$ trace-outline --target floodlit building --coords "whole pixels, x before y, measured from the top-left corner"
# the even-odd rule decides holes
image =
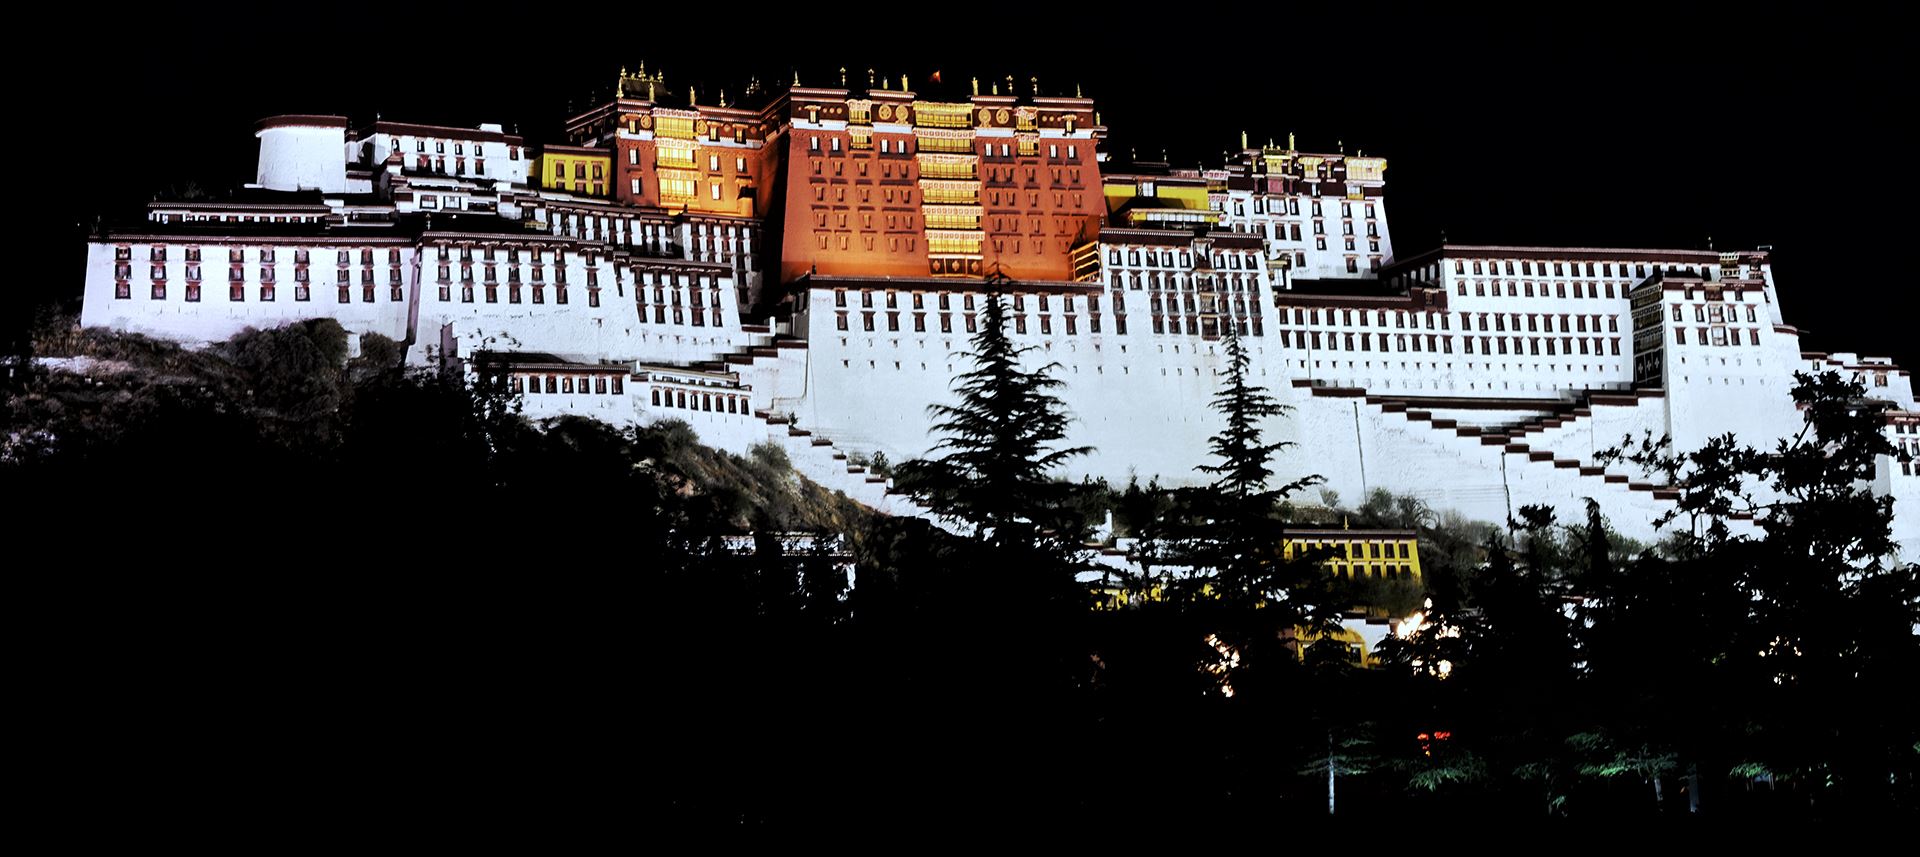
[[[1902,455],[1882,460],[1872,488],[1895,499],[1897,539],[1909,554],[1920,548],[1914,402],[1909,373],[1880,358],[1803,352],[1773,278],[1768,252],[1449,245],[1398,256],[1387,223],[1384,157],[1243,144],[1218,165],[1189,167],[1110,156],[1094,100],[1028,79],[918,83],[869,72],[709,91],[646,69],[618,76],[603,102],[567,120],[560,137],[540,147],[496,124],[463,128],[294,114],[261,120],[256,181],[224,198],[155,201],[145,221],[103,229],[89,244],[83,322],[195,344],[225,339],[243,329],[329,316],[358,336],[390,337],[418,364],[483,365],[516,383],[533,414],[586,413],[618,423],[686,419],[709,444],[737,450],[772,439],[811,476],[886,511],[917,512],[853,460],[876,452],[901,462],[930,450],[928,406],[946,402],[990,294],[1008,300],[1013,339],[1062,378],[1075,444],[1095,448],[1062,475],[1194,483],[1220,416],[1211,409],[1229,333],[1247,343],[1254,379],[1293,409],[1263,428],[1298,445],[1277,463],[1352,499],[1382,488],[1483,520],[1504,521],[1522,504],[1545,504],[1574,519],[1591,496],[1623,534],[1648,541],[1679,489],[1604,460],[1598,453],[1627,436],[1670,435],[1681,450],[1728,431],[1764,447],[1801,425],[1790,395],[1795,371],[1833,368],[1867,384]],[[1373,570],[1372,557],[1347,556],[1348,569]]]

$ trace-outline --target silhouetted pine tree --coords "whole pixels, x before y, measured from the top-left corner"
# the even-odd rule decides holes
[[[1230,326],[1225,341],[1227,360],[1226,383],[1210,405],[1228,419],[1226,429],[1209,439],[1209,449],[1221,460],[1218,464],[1198,466],[1198,471],[1218,475],[1212,487],[1235,501],[1258,500],[1272,474],[1270,463],[1273,455],[1294,445],[1285,441],[1266,443],[1259,423],[1263,419],[1288,413],[1292,409],[1280,403],[1263,387],[1250,384],[1247,377],[1251,356],[1235,331]],[[1280,499],[1321,480],[1310,476],[1270,493]]]
[[[971,524],[985,541],[998,548],[1029,548],[1046,542],[1078,544],[1084,525],[1066,505],[1075,487],[1049,476],[1068,459],[1089,452],[1091,448],[1062,446],[1071,417],[1054,391],[1065,383],[1053,375],[1057,362],[1025,370],[1021,362],[1035,347],[1014,345],[1006,332],[1008,308],[1002,292],[1011,281],[997,272],[985,282],[988,293],[970,351],[963,353],[976,367],[955,379],[958,404],[930,406],[935,430],[946,437],[935,448],[945,452],[939,459],[904,462],[896,470],[897,484],[939,514]]]
[[[1249,664],[1259,662],[1261,649],[1290,645],[1291,631],[1301,627],[1313,635],[1330,631],[1339,624],[1341,605],[1316,555],[1283,559],[1284,522],[1278,517],[1278,503],[1300,490],[1323,481],[1318,475],[1300,478],[1269,490],[1272,456],[1294,445],[1290,442],[1266,442],[1260,422],[1290,410],[1246,377],[1251,361],[1244,344],[1230,328],[1225,343],[1227,359],[1223,386],[1211,406],[1226,417],[1226,429],[1210,439],[1210,448],[1221,461],[1196,468],[1219,477],[1208,489],[1182,491],[1184,528],[1171,553],[1170,562],[1191,566],[1192,574],[1169,589],[1173,598],[1211,614],[1208,626]]]

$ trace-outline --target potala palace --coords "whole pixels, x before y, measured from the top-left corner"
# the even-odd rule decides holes
[[[684,419],[710,444],[737,451],[771,440],[785,447],[801,472],[886,512],[918,511],[851,460],[877,452],[900,462],[930,449],[928,405],[948,399],[992,271],[1006,274],[1017,339],[1058,367],[1079,443],[1097,448],[1063,475],[1194,483],[1221,418],[1210,408],[1227,330],[1250,343],[1257,379],[1295,409],[1266,429],[1299,445],[1276,463],[1284,474],[1319,473],[1348,500],[1380,487],[1493,522],[1524,504],[1546,504],[1575,520],[1594,497],[1622,534],[1649,542],[1678,491],[1630,470],[1598,466],[1593,453],[1649,431],[1686,451],[1726,431],[1759,446],[1802,425],[1790,395],[1795,371],[1839,369],[1886,401],[1885,432],[1904,455],[1881,459],[1872,489],[1896,499],[1896,536],[1908,556],[1920,545],[1919,480],[1906,456],[1920,444],[1909,374],[1884,359],[1803,351],[1783,312],[1767,252],[1450,245],[1399,256],[1390,241],[1381,157],[1246,145],[1216,168],[1180,169],[1103,152],[1104,126],[1092,100],[1009,78],[920,93],[870,73],[826,86],[750,81],[738,92],[700,92],[646,69],[622,73],[602,104],[567,121],[564,144],[530,146],[498,124],[461,128],[288,114],[260,120],[257,181],[220,198],[154,201],[143,223],[103,230],[90,242],[82,322],[194,344],[316,316],[403,343],[410,362],[505,371],[530,415],[585,414],[621,424]]]

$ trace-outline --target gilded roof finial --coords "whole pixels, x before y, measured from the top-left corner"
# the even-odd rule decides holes
[[[655,94],[655,83],[653,79],[649,78],[648,81],[648,101],[654,101],[656,97]]]
[[[723,108],[727,106],[727,101],[724,89],[720,89],[718,97],[718,106]]]
[[[689,106],[697,106],[697,90],[691,86],[689,88]]]
[[[643,59],[639,67],[639,76],[646,77],[646,67]]]
[[[977,76],[976,76],[971,79],[972,95],[977,96],[979,95],[979,82]]]
[[[1101,115],[1099,111],[1095,111],[1094,116],[1095,125],[1098,126],[1102,125]]]
[[[1076,82],[1075,87],[1075,98],[1083,97],[1082,87],[1080,83]]]
[[[1032,94],[1037,97],[1039,93],[1037,76],[1031,76],[1030,81],[1032,88]]]
[[[616,98],[624,98],[624,84],[626,77],[626,72],[623,66],[620,77],[616,81]]]
[[[1288,143],[1288,150],[1293,151],[1297,151],[1295,133],[1289,130]]]
[[[847,84],[847,68],[843,66],[839,68],[840,80],[840,87],[845,88]]]
[[[1344,155],[1344,140],[1337,140],[1337,149],[1340,154]]]
[[[993,95],[998,96],[999,94],[999,84],[996,82],[991,85],[991,91]]]
[[[874,87],[876,83],[876,70],[870,67],[867,71],[868,73],[868,90],[871,91]]]
[[[902,90],[903,92],[908,91],[910,87],[908,75],[903,73],[901,76]]]
[[[1008,95],[1012,96],[1016,94],[1014,79],[1014,75],[1007,75],[1005,79]]]
[[[797,69],[793,73],[793,86],[801,86],[800,76],[799,75]]]
[[[1244,129],[1240,134],[1240,141],[1241,149],[1244,150],[1248,148],[1248,134]]]

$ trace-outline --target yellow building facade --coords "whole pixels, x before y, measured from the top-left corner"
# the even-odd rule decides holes
[[[1285,530],[1280,548],[1284,559],[1304,558],[1317,551],[1331,552],[1322,565],[1335,577],[1350,580],[1410,581],[1416,583],[1423,580],[1417,531],[1410,529],[1289,529]],[[1135,600],[1156,601],[1163,597],[1159,583],[1150,584],[1143,592],[1129,593],[1123,587],[1108,581],[1094,587],[1108,608],[1119,608]],[[1125,556],[1123,551],[1108,549],[1108,556]],[[1171,572],[1178,573],[1179,566],[1164,566]]]
[[[1422,580],[1417,532],[1410,529],[1287,529],[1282,555],[1289,559],[1319,550],[1332,551],[1324,564],[1334,576],[1352,580]]]
[[[603,198],[611,196],[612,178],[612,158],[609,152],[600,149],[554,145],[547,147],[529,162],[529,183],[545,189]]]

